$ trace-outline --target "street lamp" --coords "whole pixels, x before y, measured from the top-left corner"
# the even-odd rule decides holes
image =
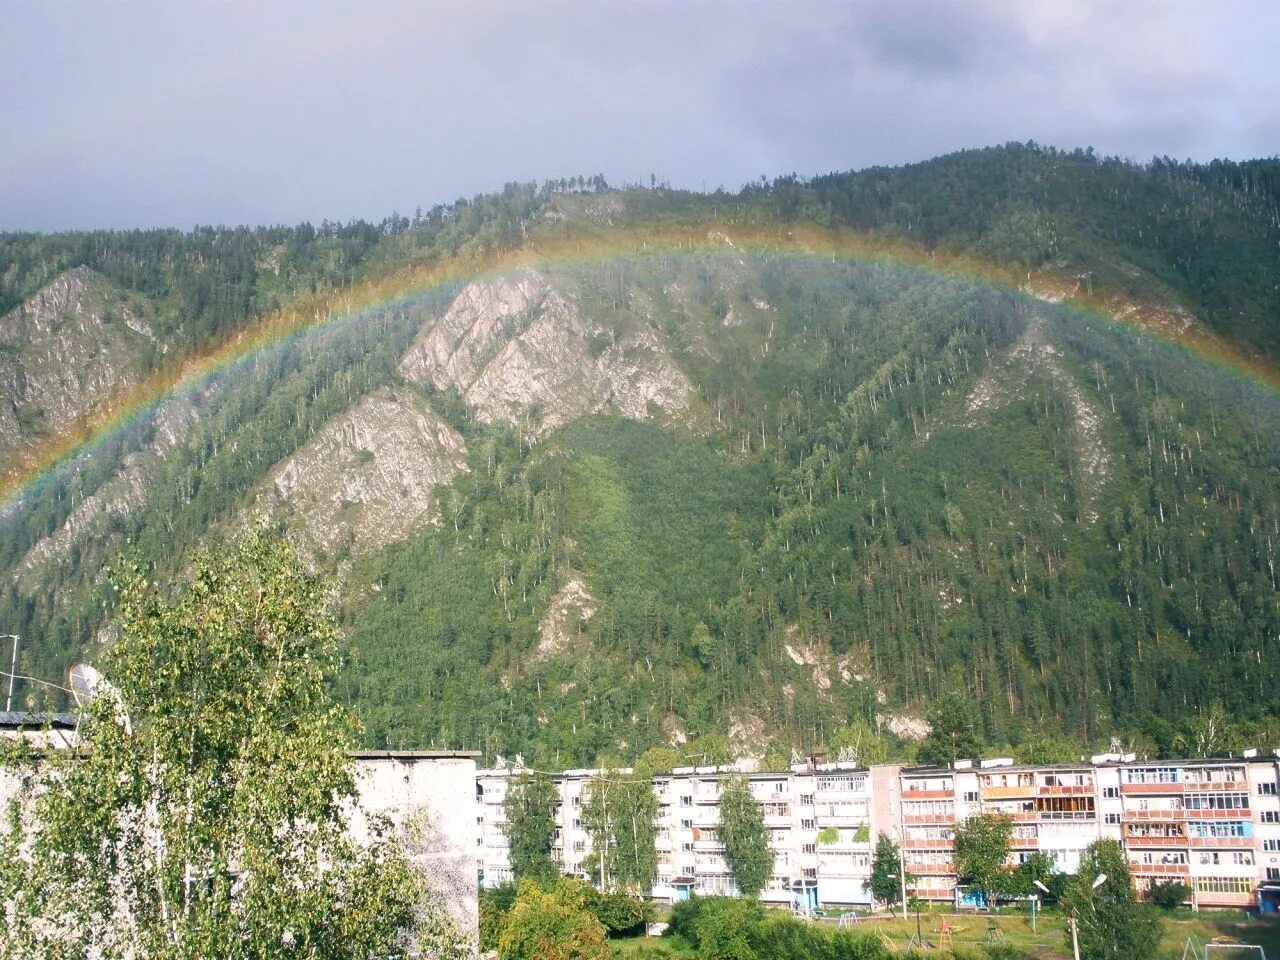
[[[1038,903],[1040,898],[1038,894],[1032,894],[1032,922],[1033,934],[1037,929],[1036,920]],[[1033,885],[1046,895],[1051,895],[1051,891],[1039,879],[1033,881]]]
[[[9,674],[8,690],[5,709],[8,713],[12,708],[12,700],[16,670],[16,661],[18,644],[20,637],[17,635],[0,635],[0,638],[6,638],[12,640],[11,668]]]
[[[1072,909],[1072,913],[1069,919],[1069,923],[1072,936],[1072,941],[1074,960],[1080,960],[1080,956],[1078,940],[1078,907],[1073,904]],[[1100,873],[1094,880],[1091,885],[1091,890],[1096,890],[1100,887],[1107,881],[1108,877],[1106,873]]]

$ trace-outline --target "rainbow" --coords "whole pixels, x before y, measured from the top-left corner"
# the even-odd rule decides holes
[[[800,225],[768,226],[715,222],[689,226],[631,227],[577,233],[570,237],[533,239],[517,249],[484,256],[454,258],[403,268],[358,284],[313,295],[253,322],[220,341],[160,369],[86,417],[76,428],[32,447],[24,461],[0,475],[0,506],[7,510],[19,504],[60,467],[123,432],[176,393],[193,388],[236,365],[326,326],[402,305],[415,298],[475,278],[525,266],[574,265],[641,255],[669,255],[687,251],[737,252],[752,256],[781,256],[879,263],[1059,302],[1094,322],[1144,334],[1273,396],[1280,395],[1280,367],[1273,361],[1250,355],[1198,325],[1178,324],[1158,308],[1121,301],[1102,290],[1082,292],[1072,280],[1051,274],[1025,275],[971,256],[927,250],[919,246],[849,230]]]

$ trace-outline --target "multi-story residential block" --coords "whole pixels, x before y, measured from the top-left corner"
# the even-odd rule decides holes
[[[718,834],[720,789],[725,777],[745,775],[762,813],[774,856],[774,868],[761,895],[764,902],[798,908],[871,905],[867,888],[877,833],[887,833],[900,847],[905,875],[914,878],[906,892],[922,899],[952,901],[962,897],[955,864],[955,830],[963,820],[979,814],[997,814],[1013,821],[1009,866],[1015,866],[1035,851],[1050,855],[1059,871],[1075,872],[1088,845],[1104,837],[1124,844],[1137,890],[1145,895],[1156,882],[1173,879],[1187,883],[1195,906],[1229,907],[1255,904],[1268,911],[1280,904],[1280,798],[1277,760],[1250,751],[1240,758],[1143,762],[1130,755],[1104,754],[1076,764],[1017,765],[1005,757],[932,768],[883,765],[868,769],[846,762],[797,764],[787,771],[744,773],[735,767],[687,767],[653,778],[660,811],[657,827],[658,879],[650,895],[670,902],[698,894],[736,894],[733,872]],[[561,798],[555,855],[567,871],[595,881],[590,838],[576,814],[593,771],[579,770],[555,778]],[[510,879],[500,803],[510,769],[479,773],[482,878],[487,885]]]

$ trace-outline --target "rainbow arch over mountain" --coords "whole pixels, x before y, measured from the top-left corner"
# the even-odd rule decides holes
[[[175,393],[190,389],[235,366],[332,324],[356,320],[472,279],[529,266],[602,262],[637,256],[669,255],[697,251],[737,252],[741,256],[802,258],[875,262],[942,277],[966,281],[1059,303],[1088,320],[1145,335],[1271,396],[1280,396],[1280,364],[1249,354],[1198,325],[1175,322],[1156,305],[1125,302],[1101,290],[1083,290],[1069,277],[1045,273],[1019,275],[1008,267],[968,255],[947,253],[866,233],[806,225],[766,226],[717,221],[684,226],[616,228],[528,242],[519,248],[478,257],[447,259],[406,267],[345,287],[310,296],[242,327],[225,338],[159,369],[84,419],[73,430],[47,439],[30,450],[24,460],[0,473],[0,505],[16,508],[59,468],[126,429]]]

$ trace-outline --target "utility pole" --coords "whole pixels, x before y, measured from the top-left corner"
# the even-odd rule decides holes
[[[12,639],[11,668],[9,674],[8,690],[5,709],[7,713],[12,710],[12,699],[14,687],[16,671],[16,661],[19,639],[19,635],[4,635]]]
[[[1078,940],[1078,925],[1077,918],[1074,913],[1068,918],[1072,939],[1072,943],[1074,960],[1080,960],[1080,954]]]

